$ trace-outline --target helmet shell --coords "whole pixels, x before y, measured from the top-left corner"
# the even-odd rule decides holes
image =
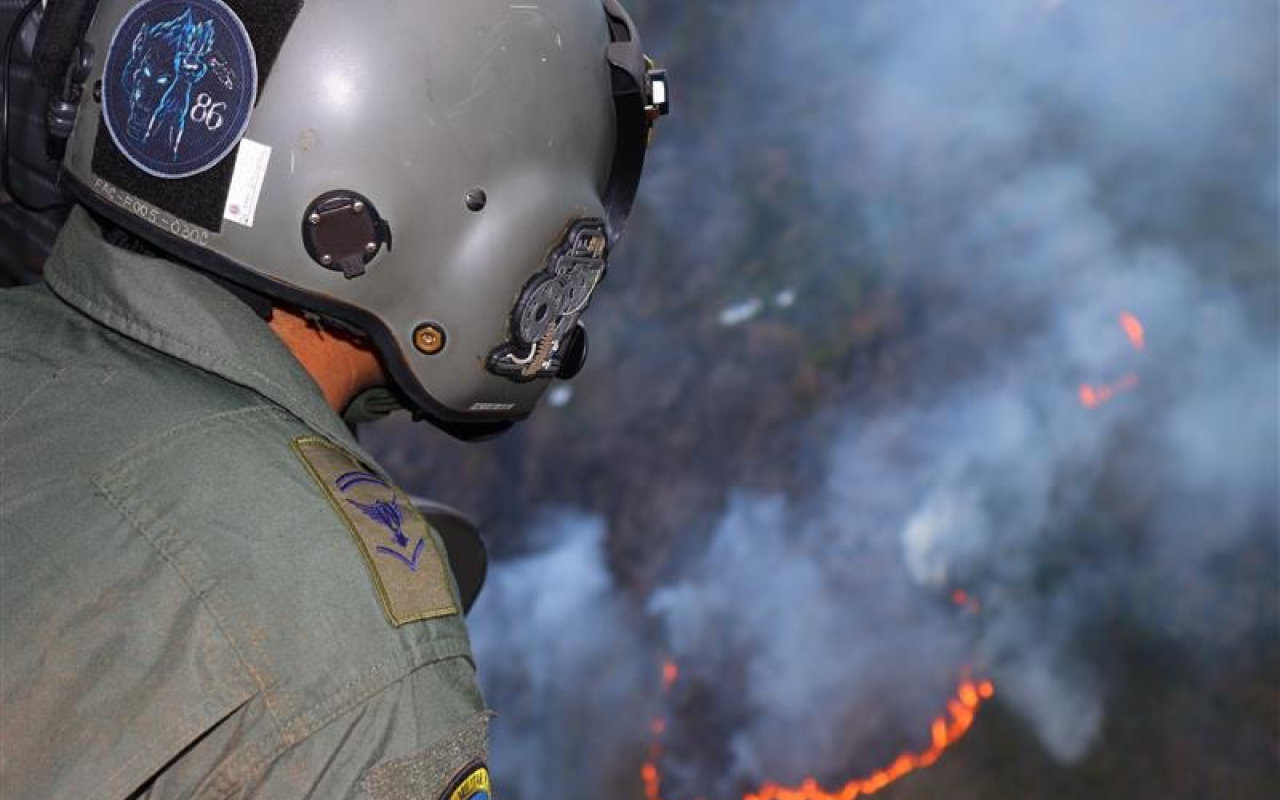
[[[523,6],[499,0],[429,3],[418,0],[306,0],[261,83],[243,138],[270,148],[251,227],[225,218],[218,231],[187,224],[180,209],[150,202],[94,173],[94,149],[103,127],[99,108],[81,109],[64,167],[81,199],[198,267],[357,329],[375,342],[385,366],[411,404],[439,422],[454,423],[502,421],[526,417],[551,380],[544,374],[518,379],[489,369],[489,356],[511,338],[516,307],[528,283],[545,270],[575,225],[610,218],[605,203],[618,137],[609,49],[616,35],[601,0],[545,0]],[[305,243],[306,212],[316,199],[334,191],[366,197],[388,228],[388,239],[355,278],[320,264]],[[108,53],[121,22],[136,4],[127,0],[102,0],[86,37],[97,53]],[[414,344],[414,332],[426,324],[443,333],[443,347],[429,353]],[[99,57],[89,80],[110,80]],[[96,103],[86,91],[81,104]]]

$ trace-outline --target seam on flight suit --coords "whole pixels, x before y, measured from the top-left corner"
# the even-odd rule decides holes
[[[9,424],[27,405],[32,399],[58,380],[70,367],[63,366],[58,368],[43,382],[36,387],[18,402],[7,416],[2,420],[0,420],[0,432],[7,428]]]
[[[266,688],[268,682],[255,665],[255,661],[270,663],[264,656],[253,660],[247,659],[241,643],[232,634],[226,619],[209,600],[211,595],[218,594],[224,608],[232,608],[231,604],[218,588],[218,581],[212,570],[202,563],[194,565],[203,575],[190,575],[177,560],[178,556],[195,561],[202,561],[198,548],[187,547],[174,530],[154,531],[134,513],[133,506],[142,504],[142,494],[136,491],[130,492],[135,499],[133,503],[113,487],[121,489],[137,489],[125,474],[125,468],[142,452],[158,450],[183,436],[239,418],[281,414],[276,406],[264,405],[217,413],[176,426],[156,436],[149,437],[127,449],[93,479],[94,485],[104,496],[130,523],[135,530],[157,551],[209,613],[262,694],[266,708],[279,732],[282,728],[279,715]],[[179,551],[172,551],[169,545],[176,541],[184,545]]]
[[[391,688],[418,670],[442,663],[452,658],[463,658],[474,666],[470,653],[469,641],[464,637],[450,636],[432,640],[424,647],[415,647],[370,667],[360,676],[335,689],[325,701],[307,706],[285,724],[286,729],[279,742],[268,748],[258,741],[245,747],[222,768],[212,781],[217,787],[218,797],[224,797],[252,780],[282,756],[333,722]],[[373,683],[372,687],[354,694],[349,693],[352,688]]]
[[[213,620],[242,665],[252,675],[252,667],[245,662],[233,637],[228,634],[223,620],[207,601],[207,596],[215,587],[197,588],[185,571],[173,559],[170,553],[144,532],[143,527],[131,512],[111,491],[95,481],[95,486],[104,498],[157,553],[174,572]],[[187,725],[174,727],[174,735],[158,737],[153,740],[159,745],[141,750],[129,758],[104,780],[103,795],[113,796],[136,788],[138,776],[128,777],[127,772],[141,757],[157,754],[170,756],[174,753],[163,752],[174,739],[181,741],[184,746],[209,728],[202,726]],[[204,716],[225,717],[228,712],[224,705],[207,698],[198,705]],[[252,692],[238,701],[235,707],[239,708],[252,697]]]
[[[279,407],[265,402],[256,405],[243,407],[207,414],[196,419],[183,422],[159,433],[143,437],[128,446],[108,462],[98,473],[93,480],[96,485],[101,481],[112,482],[123,479],[128,466],[141,454],[167,445],[169,440],[197,432],[202,428],[215,426],[238,417],[268,416],[281,413]]]
[[[103,781],[101,796],[105,798],[112,798],[131,795],[139,786],[138,776],[128,776],[128,770],[137,762],[145,756],[161,756],[167,759],[174,756],[169,745],[172,741],[181,741],[185,745],[195,741],[211,727],[205,725],[187,725],[168,728],[169,734],[155,738],[157,745],[139,750],[131,756]],[[241,708],[247,700],[229,710],[209,700],[198,706],[203,713],[220,721]],[[144,779],[152,776],[140,776]],[[163,767],[163,760],[159,766]]]
[[[90,298],[80,293],[76,286],[66,283],[56,271],[46,276],[46,282],[59,297],[78,311],[92,319],[94,315],[100,315],[103,324],[127,338],[140,343],[166,356],[183,362],[189,367],[194,367],[174,352],[184,350],[197,354],[224,369],[229,375],[242,374],[250,376],[276,390],[293,405],[304,406],[303,402],[279,382],[253,368],[231,361],[215,352],[153,326],[147,322],[129,315],[126,311],[113,304]],[[168,345],[169,349],[157,347],[147,341],[148,337]]]

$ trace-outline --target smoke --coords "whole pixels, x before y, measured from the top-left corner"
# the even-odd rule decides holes
[[[567,511],[549,513],[531,534],[532,553],[494,565],[471,617],[473,647],[489,703],[500,715],[492,726],[494,761],[504,797],[527,800],[544,796],[552,786],[575,787],[570,792],[614,784],[624,775],[627,783],[635,783],[635,756],[646,744],[643,710],[655,708],[657,692],[652,670],[653,651],[641,646],[639,622],[614,588],[604,560],[604,524],[599,518]],[[616,723],[620,709],[639,715],[635,726]]]
[[[964,669],[987,676],[1048,752],[1066,764],[1085,758],[1109,725],[1117,629],[1193,647],[1207,659],[1275,627],[1274,595],[1249,564],[1272,558],[1277,521],[1276,189],[1276,7],[1270,2],[1046,0],[814,0],[765,8],[734,32],[740,45],[717,69],[737,82],[693,113],[713,121],[708,138],[686,131],[655,152],[644,192],[655,230],[692,230],[671,247],[690,248],[688,286],[714,290],[737,264],[705,253],[740,253],[754,235],[742,197],[727,192],[756,147],[779,147],[820,204],[808,231],[828,258],[776,268],[785,278],[833,285],[851,275],[892,288],[913,324],[902,337],[912,384],[889,403],[852,392],[833,413],[845,420],[822,457],[824,479],[802,498],[738,491],[659,588],[634,594],[615,587],[603,559],[604,521],[571,517],[545,535],[542,554],[500,566],[473,623],[492,704],[519,709],[495,747],[513,797],[546,792],[548,772],[634,762],[653,703],[652,654],[668,653],[681,664],[664,766],[670,797],[729,797],[766,779],[793,782],[811,774],[830,784],[875,768],[921,739]],[[1141,320],[1146,335],[1138,347],[1119,321],[1126,312]],[[956,589],[977,600],[977,612],[949,601]],[[1085,407],[1082,384],[1108,396]],[[581,783],[581,797],[611,783]]]

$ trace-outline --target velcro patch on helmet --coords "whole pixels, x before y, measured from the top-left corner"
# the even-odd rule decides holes
[[[238,145],[235,141],[224,155],[199,171],[181,179],[140,169],[136,159],[123,149],[109,128],[106,95],[114,91],[120,96],[115,100],[128,104],[128,92],[121,82],[120,69],[113,58],[103,75],[104,100],[98,132],[94,139],[91,165],[93,190],[108,202],[120,205],[119,197],[100,191],[99,185],[110,186],[118,193],[125,193],[152,208],[160,209],[181,223],[220,233]],[[248,35],[259,97],[302,6],[302,0],[217,0],[217,4],[229,9]],[[232,133],[232,117],[243,112],[246,124],[253,109],[252,101],[232,114],[229,101],[221,95],[229,90],[223,78],[231,79],[233,88],[246,85],[233,79],[231,57],[224,51],[226,36],[219,40],[219,26],[213,25],[214,43],[204,62],[209,69],[194,88],[183,133],[184,140],[199,125],[216,127],[206,135]],[[201,15],[215,0],[187,3],[152,0],[132,8],[113,37],[110,51],[119,50],[126,63],[143,22],[127,23],[144,10],[164,6],[168,11],[144,18],[151,25],[172,19],[190,7],[193,23],[203,23],[213,17]],[[128,109],[111,112],[115,124],[128,140]],[[125,205],[125,210],[164,230],[164,226]],[[210,101],[202,103],[200,93],[209,93]],[[191,155],[179,142],[180,156]],[[229,103],[227,107],[215,106],[217,102]],[[237,77],[248,70],[234,70]],[[228,31],[236,27],[228,20]]]
[[[292,441],[292,447],[341,518],[356,542],[373,578],[380,602],[392,626],[456,614],[458,607],[440,549],[426,521],[404,492],[362,464],[343,449],[320,437],[301,437]]]
[[[248,32],[238,16],[221,0],[146,0],[132,8],[117,27],[110,42],[103,74],[102,98],[104,122],[119,152],[138,169],[157,178],[174,179],[198,175],[223,160],[245,133],[257,96],[258,80],[256,56]]]

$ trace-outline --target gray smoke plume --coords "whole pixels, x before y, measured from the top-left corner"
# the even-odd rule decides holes
[[[892,292],[912,323],[896,344],[913,379],[897,397],[850,390],[846,402],[813,414],[844,419],[822,460],[824,479],[802,498],[739,491],[659,588],[636,595],[614,587],[601,554],[604,521],[578,519],[552,534],[542,554],[500,566],[474,626],[493,705],[521,710],[496,747],[512,796],[530,797],[554,787],[545,778],[591,764],[638,764],[656,687],[647,670],[666,652],[683,667],[668,710],[667,798],[730,798],[766,779],[789,782],[811,774],[831,785],[878,767],[901,750],[926,746],[928,726],[966,668],[985,677],[1052,755],[1067,764],[1086,756],[1108,724],[1112,641],[1117,629],[1192,647],[1205,658],[1275,629],[1274,573],[1245,567],[1273,557],[1277,523],[1277,10],[1273,2],[1046,0],[811,0],[767,5],[734,31],[741,46],[718,67],[736,87],[697,112],[712,135],[677,132],[652,158],[645,209],[655,230],[685,230],[693,291],[719,286],[755,230],[741,199],[726,193],[757,147],[789,148],[798,179],[812,186],[827,261],[777,266],[779,281],[839,280],[844,269]],[[600,775],[568,792],[584,798],[618,784]],[[1122,324],[1122,314],[1141,321],[1142,339]],[[707,3],[708,15],[730,16],[730,5]],[[956,589],[973,599],[966,608],[950,602]]]
[[[494,566],[472,616],[473,649],[480,667],[488,701],[500,714],[492,728],[494,759],[502,796],[516,800],[536,800],[559,782],[585,788],[636,782],[637,756],[647,743],[647,714],[656,713],[658,699],[652,650],[642,646],[635,614],[617,593],[604,562],[604,525],[601,519],[571,512],[551,512],[531,535],[532,553]],[[620,724],[617,716],[622,710],[635,714],[634,725]]]

